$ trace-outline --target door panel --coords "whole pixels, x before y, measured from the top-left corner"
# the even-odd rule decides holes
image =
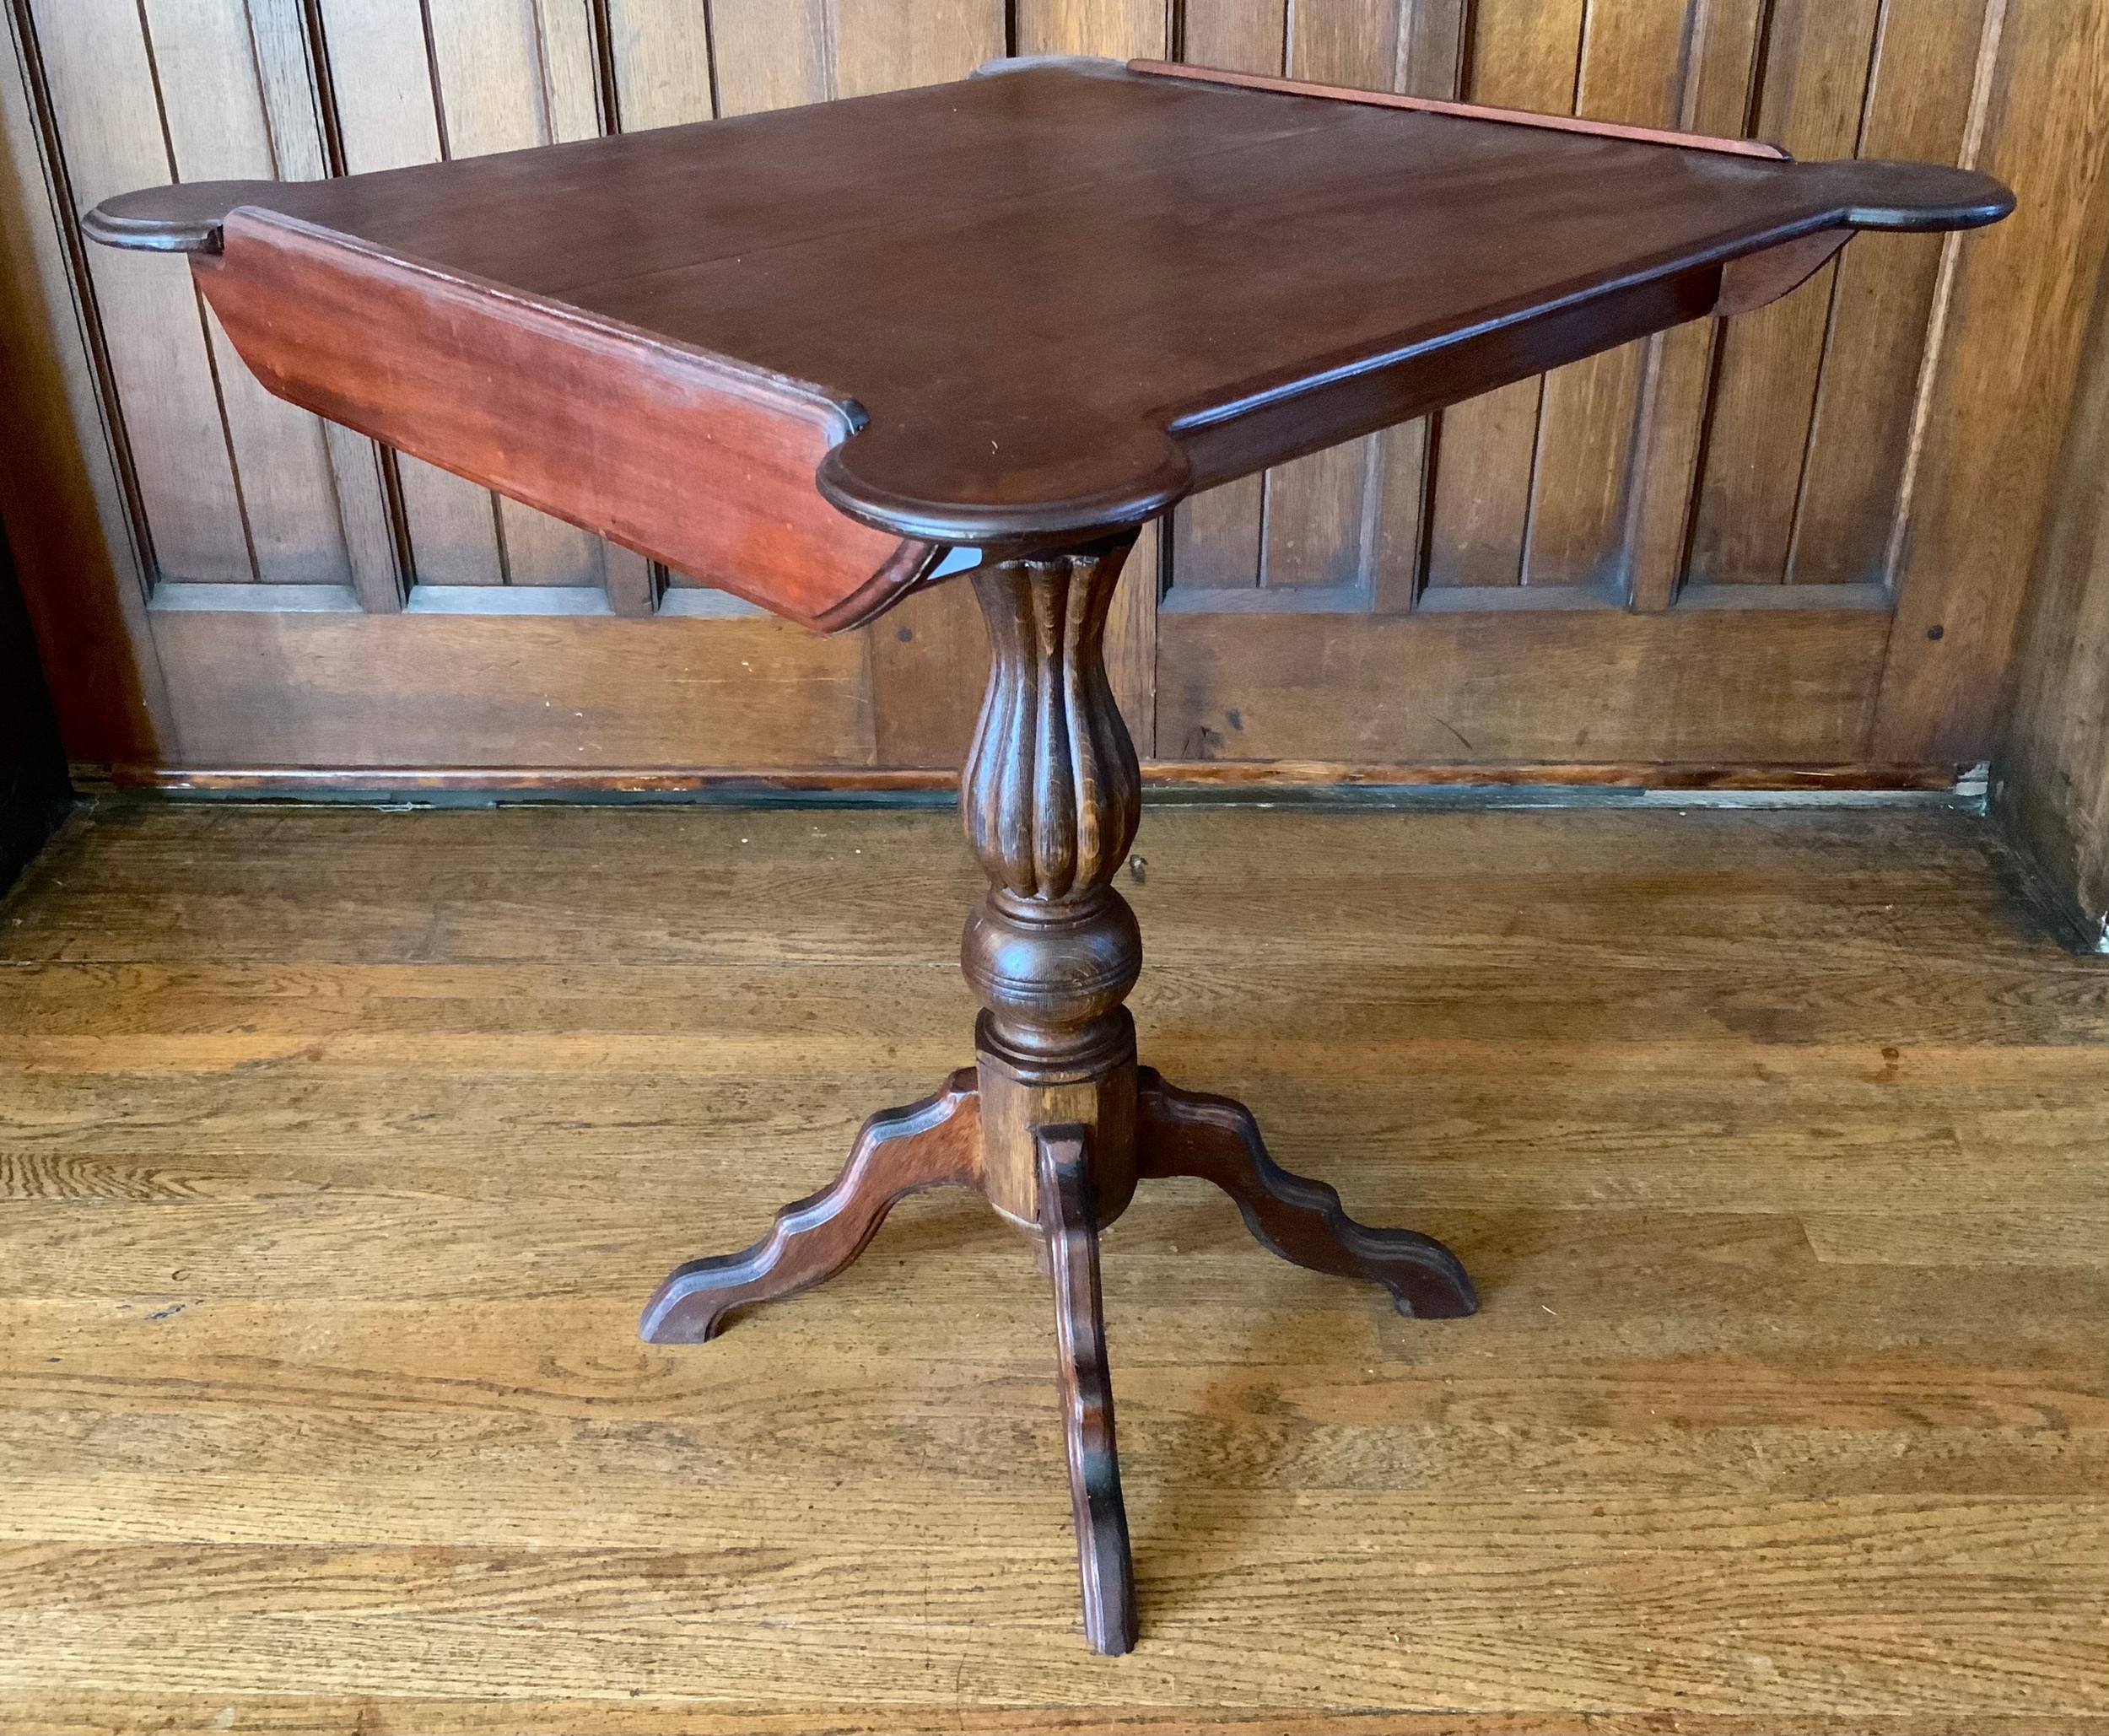
[[[1137,55],[1782,141],[1798,151],[1973,160],[2016,186],[2021,212],[1985,236],[1863,239],[1784,301],[1727,326],[1687,326],[1197,497],[1138,546],[1108,634],[1115,687],[1144,753],[1176,763],[1273,761],[1314,768],[1731,763],[1750,768],[1973,759],[1982,755],[2109,220],[2097,140],[2109,126],[2109,29],[2101,10],[1966,0],[7,0],[13,61],[0,93],[8,140],[4,359],[49,399],[0,474],[30,602],[52,656],[77,755],[157,765],[398,767],[864,770],[956,764],[971,726],[984,653],[969,586],[941,586],[860,633],[821,641],[576,529],[298,412],[261,391],[171,262],[83,246],[76,215],[108,194],[165,180],[360,171],[954,78],[1004,51]]]

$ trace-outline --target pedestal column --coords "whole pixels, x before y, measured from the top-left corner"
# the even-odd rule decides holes
[[[1038,1232],[1042,1218],[1033,1128],[1066,1124],[1086,1128],[1098,1223],[1110,1222],[1135,1190],[1135,1054],[1133,1022],[1123,1003],[1140,973],[1142,946],[1133,912],[1110,882],[1127,857],[1139,817],[1140,774],[1134,748],[1104,673],[1103,639],[1110,603],[1132,536],[1062,554],[988,565],[971,575],[990,637],[992,666],[979,720],[962,778],[962,813],[968,841],[992,887],[965,926],[962,968],[984,1009],[975,1028],[984,1151],[984,1189],[993,1205],[1020,1227]]]

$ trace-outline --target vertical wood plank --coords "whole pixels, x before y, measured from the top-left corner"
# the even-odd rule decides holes
[[[1945,345],[1928,381],[1907,538],[1896,571],[1897,617],[1869,752],[1877,759],[1907,752],[1941,758],[1982,757],[1990,740],[2014,634],[2082,352],[2086,321],[2109,245],[2109,165],[2100,143],[2109,132],[2109,10],[2008,4],[1990,61],[1982,150],[1966,154],[2016,191],[2016,213],[1985,235],[1958,238],[1944,314]]]
[[[276,174],[284,181],[313,181],[326,177],[330,172],[320,96],[316,82],[311,46],[299,0],[245,0],[250,34]]]
[[[1162,520],[1143,526],[1115,591],[1107,628],[1106,659],[1109,683],[1141,757],[1149,758],[1157,753],[1156,683],[1162,527]]]
[[[1006,32],[1002,0],[834,0],[833,96],[850,97],[945,82],[963,77],[982,64],[1005,54]]]
[[[1642,340],[1551,372],[1545,378],[1523,574],[1528,584],[1583,585],[1622,580],[1642,385],[1648,362],[1648,343]],[[1686,0],[1595,0],[1586,13],[1575,112],[1590,118],[1672,127],[1679,119],[1690,32],[1702,11]]]
[[[1543,396],[1542,377],[1517,382],[1454,407],[1441,414],[1427,583],[1432,587],[1512,585],[1520,584],[1537,424]]]
[[[1278,76],[1283,67],[1289,0],[1186,0],[1179,46],[1182,58],[1189,64]]]
[[[987,657],[986,635],[970,585],[957,580],[911,601],[864,631],[876,763],[887,766],[955,767],[962,763],[979,708]],[[962,77],[1005,51],[1006,20],[1002,0],[837,0],[829,58],[837,94],[865,94]]]
[[[320,419],[269,394],[244,364],[208,308],[207,317],[229,437],[260,579],[271,582],[349,585],[352,576],[328,451]],[[218,0],[143,0],[171,154],[179,180],[272,179],[283,175],[262,86],[261,62],[245,11]]]
[[[1791,295],[1726,325],[1692,544],[1691,580],[1708,583],[1783,583],[1807,456],[1819,375],[1824,364],[1837,267],[1835,261]],[[1777,0],[1768,38],[1757,131],[1803,159],[1817,160],[1853,155],[1860,132],[1880,0]]]
[[[168,271],[166,260],[99,248],[89,250],[88,266],[157,568],[168,579],[238,583],[256,577],[199,300],[186,273]],[[74,217],[105,197],[172,178],[148,47],[134,0],[39,0],[32,12],[76,207]]]
[[[1543,383],[1541,377],[1514,383],[1442,413],[1428,557],[1429,585],[1508,585],[1520,583]],[[1553,113],[1572,111],[1586,8],[1583,0],[1481,0],[1475,21],[1470,100]]]
[[[1182,502],[1171,520],[1173,583],[1188,589],[1250,589],[1259,584],[1266,478],[1265,473],[1242,478]],[[1288,0],[1187,0],[1181,47],[1184,59],[1193,64],[1277,76],[1283,71]]]
[[[1012,0],[1012,40],[1016,53],[1092,54],[1119,58],[1167,57],[1171,43],[1171,8],[1167,0]],[[1110,680],[1140,753],[1147,757],[1155,752],[1155,680],[1160,528],[1154,524],[1146,526],[1124,572],[1107,630],[1107,660]]]
[[[1276,467],[1266,475],[1260,582],[1267,587],[1351,586],[1364,578],[1371,492],[1377,483],[1377,435],[1335,446]],[[1395,0],[1363,0],[1357,5],[1292,6],[1287,15],[1286,73],[1310,82],[1389,89],[1397,75],[1399,17]]]
[[[460,159],[596,136],[601,130],[596,104],[595,55],[585,0],[424,0],[447,154]],[[606,543],[590,533],[514,500],[496,498],[506,582],[528,585],[600,586],[606,585]],[[621,563],[634,565],[639,558],[623,551]]]
[[[1184,590],[1249,590],[1259,584],[1265,479],[1263,472],[1196,494],[1180,503],[1172,518],[1174,582]]]
[[[608,0],[605,14],[620,127],[625,132],[709,120],[716,112],[709,8],[702,4],[668,6],[661,0]],[[656,609],[660,594],[668,585],[694,586],[698,581],[661,569],[610,544],[606,556],[609,601],[618,614],[645,614]]]
[[[1368,588],[1373,612],[1381,614],[1404,614],[1414,607],[1421,579],[1433,445],[1433,418],[1422,418],[1390,429],[1377,436],[1376,485],[1378,493],[1372,519]]]
[[[1301,3],[1291,8],[1286,40],[1290,76],[1311,82],[1380,89],[1391,89],[1398,73],[1401,5],[1412,11],[1411,0],[1349,0],[1349,3],[1328,5]]]
[[[1788,582],[1843,583],[1884,580],[1944,244],[1939,235],[1908,235],[1850,246],[1837,261],[1828,352],[1820,380],[1802,499],[1795,521],[1787,574]],[[1969,117],[1985,11],[1983,0],[1889,0],[1880,36],[1860,154],[1872,157],[1955,162],[1961,152]]]
[[[622,131],[631,132],[710,119],[715,113],[709,8],[700,4],[669,6],[661,0],[607,0],[607,24]]]
[[[1462,91],[1470,30],[1468,0],[1400,0],[1405,8],[1399,26],[1397,89],[1404,94],[1454,100]]]
[[[711,0],[709,14],[720,113],[730,116],[825,100],[831,87],[827,0]]]
[[[301,0],[246,0],[249,25],[276,171],[282,180],[317,180],[330,174],[325,117],[316,76],[316,44],[311,40]],[[392,612],[402,607],[406,576],[400,569],[396,530],[391,520],[381,448],[337,424],[319,421],[332,494],[354,590],[368,612]]]
[[[444,152],[420,0],[316,0],[347,172],[360,173],[440,160]],[[416,577],[433,584],[498,584],[504,582],[494,496],[472,483],[406,455],[393,457]]]
[[[1229,484],[1183,504],[1173,521],[1173,582],[1192,590],[1316,585],[1365,588],[1379,612],[1410,609],[1419,574],[1429,445],[1429,424],[1418,421]],[[1184,13],[1181,50],[1189,62],[1450,98],[1458,93],[1464,16],[1462,0],[1361,0],[1353,4],[1291,6],[1283,0],[1192,0]]]
[[[1169,51],[1172,0],[1013,0],[1012,33],[1017,54],[1082,54],[1121,58],[1165,57]]]
[[[1399,614],[1412,608],[1421,576],[1433,456],[1435,418],[1422,418],[1379,434],[1376,472],[1380,495],[1372,515],[1373,537],[1368,554],[1372,606],[1376,613]],[[1403,8],[1397,20],[1395,89],[1405,94],[1453,100],[1462,94],[1470,21],[1466,0],[1399,0]]]
[[[1695,503],[1718,326],[1716,321],[1690,322],[1648,340],[1642,385],[1638,440],[1626,539],[1628,607],[1653,613],[1669,607],[1683,580],[1687,536]],[[1748,131],[1766,0],[1695,0],[1677,125],[1683,129],[1733,137]]]
[[[9,8],[0,27],[0,374],[12,393],[8,439],[0,441],[0,507],[69,757],[78,763],[143,763],[175,752],[174,732],[147,608],[147,580],[89,340],[87,310],[70,247],[73,210],[62,194],[62,166],[45,122],[44,94],[24,13]]]
[[[1376,437],[1369,436],[1277,466],[1265,474],[1261,580],[1266,588],[1353,585],[1362,579],[1365,567],[1364,509],[1373,483],[1371,466]]]
[[[350,559],[352,583],[362,607],[368,613],[394,613],[403,607],[411,575],[402,570],[388,493],[386,451],[377,443],[340,424],[325,421],[322,428],[340,519]]]

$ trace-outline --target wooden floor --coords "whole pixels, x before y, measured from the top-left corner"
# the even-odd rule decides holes
[[[1154,808],[1142,830],[1143,1054],[1179,1083],[1245,1096],[1286,1164],[1334,1180],[1359,1215],[1448,1237],[1486,1298],[1475,1320],[1414,1324],[1367,1291],[1282,1265],[1199,1184],[1155,1184],[1107,1238],[1106,1302],[1142,1608],[1141,1648],[1114,1661],[1084,1651],[1053,1384],[1050,1304],[1027,1244],[963,1194],[910,1201],[851,1274],[690,1350],[640,1345],[634,1313],[666,1266],[748,1242],[778,1203],[829,1176],[867,1109],[920,1095],[969,1054],[956,936],[979,881],[945,813],[590,810],[418,812],[167,807],[111,810],[73,826],[0,916],[0,1730],[430,1733],[954,1730],[2097,1733],[2109,1728],[2109,963],[2061,954],[2007,904],[1982,821],[1955,811],[1330,814]]]

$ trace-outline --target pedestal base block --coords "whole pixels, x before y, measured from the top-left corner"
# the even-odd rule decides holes
[[[1138,1070],[1130,1024],[1125,1055],[1100,1070],[1064,1077],[1060,1070],[1021,1069],[1012,1061],[984,1048],[977,1051],[983,1153],[983,1192],[991,1205],[1017,1227],[1036,1234],[1044,1228],[1038,1131],[1065,1124],[1081,1128],[1090,1140],[1096,1223],[1108,1226],[1126,1209],[1135,1192]]]

